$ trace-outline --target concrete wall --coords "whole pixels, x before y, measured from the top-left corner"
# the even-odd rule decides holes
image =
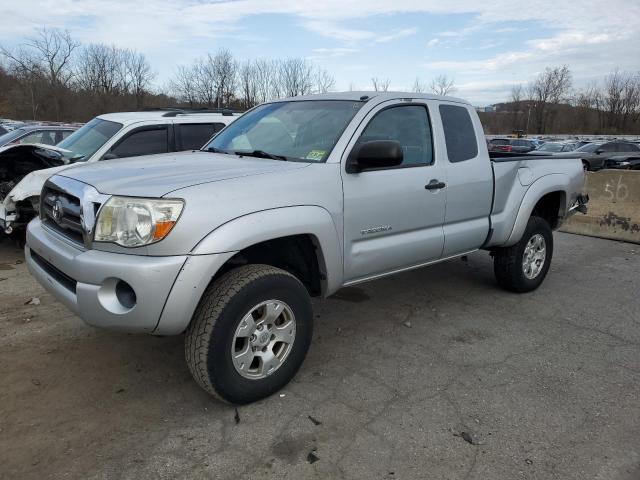
[[[587,172],[586,190],[590,197],[587,216],[577,213],[562,226],[561,231],[598,237],[631,242],[640,244],[640,171],[604,170],[596,172]]]

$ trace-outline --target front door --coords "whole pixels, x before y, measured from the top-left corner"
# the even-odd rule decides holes
[[[342,168],[344,200],[345,270],[345,283],[350,283],[439,259],[442,254],[444,241],[443,228],[445,209],[446,187],[445,169],[441,162],[436,161],[428,106],[422,102],[401,102],[389,102],[374,109],[359,128],[349,150],[359,142],[374,140],[395,140],[401,144],[404,156],[403,163],[396,167],[364,171],[357,173],[346,173],[343,160]]]

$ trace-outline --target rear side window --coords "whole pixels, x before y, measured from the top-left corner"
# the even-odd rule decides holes
[[[131,133],[117,145],[111,149],[110,153],[117,158],[131,157],[135,156],[155,154],[168,152],[168,132],[166,126],[156,128],[139,130]]]
[[[636,145],[628,143],[619,143],[618,146],[617,151],[620,152],[633,152],[638,151],[638,147]]]
[[[19,143],[23,144],[30,143],[37,143],[49,145],[54,145],[57,143],[55,138],[56,136],[56,131],[44,130],[40,131],[37,131],[29,134],[19,140]]]
[[[202,124],[182,124],[178,125],[180,136],[180,150],[194,150],[202,148],[213,135],[221,130],[226,126],[222,123],[204,123]]]
[[[449,161],[453,163],[467,160],[477,157],[478,151],[475,130],[468,111],[465,107],[450,105],[440,105],[439,108],[443,126],[448,156]]]
[[[430,123],[426,108],[422,106],[398,106],[385,109],[378,113],[365,128],[358,142],[365,142],[375,140],[391,140],[399,142],[403,150],[404,157],[402,166],[416,165],[416,166],[433,164],[433,158]]]
[[[600,146],[599,149],[602,152],[615,152],[617,149],[617,147],[615,143],[607,143]]]

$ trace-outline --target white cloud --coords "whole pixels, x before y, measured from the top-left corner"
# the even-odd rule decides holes
[[[0,43],[10,44],[33,33],[34,29],[43,26],[68,28],[75,37],[84,42],[106,42],[137,49],[149,55],[152,60],[161,59],[168,65],[186,62],[218,47],[222,37],[233,50],[233,44],[246,47],[246,43],[259,41],[264,33],[258,28],[247,29],[244,22],[264,14],[288,16],[290,20],[311,32],[333,41],[330,45],[309,45],[309,54],[338,59],[351,53],[350,49],[363,51],[379,44],[419,33],[415,27],[399,28],[397,23],[379,32],[366,24],[369,19],[403,14],[414,24],[411,14],[427,13],[445,18],[459,14],[469,17],[468,25],[460,29],[440,32],[426,42],[431,58],[447,47],[452,56],[446,61],[432,61],[426,64],[424,74],[448,73],[461,79],[498,82],[523,77],[530,78],[547,65],[569,64],[576,79],[603,74],[614,67],[631,70],[639,70],[640,28],[640,0],[582,0],[578,3],[554,0],[456,0],[449,2],[438,0],[148,0],[135,2],[130,0],[5,0],[0,18]],[[500,54],[483,56],[482,47],[499,40],[499,35],[521,31],[524,24],[529,29],[528,36],[539,26],[546,32],[519,49],[504,47]],[[471,61],[460,61],[460,51],[450,48],[484,35],[487,43],[473,41],[473,55]],[[371,75],[386,76],[385,65],[381,60],[355,80],[361,83]],[[287,55],[288,45],[272,54]],[[417,72],[405,72],[409,83]],[[398,83],[400,73],[394,73],[392,81]],[[349,65],[346,61],[341,70],[348,71]]]
[[[355,48],[339,47],[333,48],[319,48],[313,49],[313,54],[308,58],[313,59],[335,58],[340,57],[354,53],[358,52],[359,50]]]
[[[387,43],[396,39],[414,35],[419,31],[416,27],[410,28],[402,29],[398,31],[390,33],[385,35],[377,36],[375,40],[376,43]]]

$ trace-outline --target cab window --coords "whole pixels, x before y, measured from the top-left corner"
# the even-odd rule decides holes
[[[368,124],[359,138],[359,142],[378,140],[390,140],[399,142],[403,150],[403,161],[401,166],[421,166],[433,164],[433,152],[430,122],[426,107],[414,105],[404,105],[385,109],[378,113]]]

